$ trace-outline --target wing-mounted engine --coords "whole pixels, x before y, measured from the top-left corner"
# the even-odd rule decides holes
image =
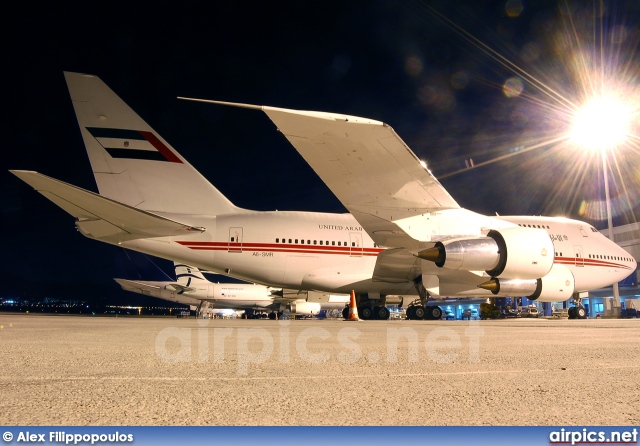
[[[554,247],[549,235],[541,229],[518,227],[490,230],[486,237],[458,239],[441,242],[437,242],[435,246],[419,252],[417,257],[434,262],[439,267],[458,270],[477,271],[484,271],[492,277],[497,277],[515,279],[535,279],[546,276],[552,268],[554,259]]]
[[[321,311],[321,307],[320,303],[315,302],[295,301],[287,305],[287,312],[291,314],[298,315],[317,315]]]
[[[554,264],[549,273],[541,278],[527,280],[494,278],[478,286],[481,288],[491,291],[494,295],[507,297],[514,296],[524,296],[531,300],[542,302],[556,302],[568,300],[572,295],[575,289],[575,280],[573,275],[569,269],[563,265]]]

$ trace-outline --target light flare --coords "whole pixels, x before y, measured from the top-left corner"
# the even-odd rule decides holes
[[[475,181],[483,181],[496,190],[507,192],[512,185],[517,191],[510,196],[506,193],[499,195],[502,202],[511,199],[521,207],[535,213],[577,215],[596,221],[606,220],[602,210],[603,184],[603,149],[607,162],[614,217],[624,215],[630,222],[640,220],[640,73],[640,25],[637,14],[611,1],[606,9],[602,2],[567,2],[561,1],[554,17],[550,15],[528,23],[536,30],[529,41],[518,48],[506,41],[502,53],[490,46],[430,6],[424,6],[430,15],[454,31],[478,52],[492,59],[499,67],[511,73],[502,83],[484,80],[485,84],[501,90],[501,100],[495,100],[475,127],[457,126],[470,132],[466,142],[473,151],[463,149],[464,143],[455,146],[448,141],[442,147],[455,147],[457,153],[448,166],[449,173],[437,174],[439,180],[463,173]],[[466,172],[499,162],[494,168],[503,175],[472,176]],[[462,165],[471,155],[476,161],[474,166]],[[507,1],[509,8],[519,5],[517,1]],[[470,72],[470,79],[478,79],[477,73]],[[505,54],[519,54],[519,60]]]
[[[573,142],[589,150],[606,150],[617,146],[629,138],[629,130],[633,115],[632,107],[620,100],[612,97],[605,96],[593,98],[583,108],[576,113],[570,137]]]

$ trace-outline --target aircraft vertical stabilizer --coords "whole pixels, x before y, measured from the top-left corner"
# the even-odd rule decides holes
[[[243,211],[236,207],[212,185],[106,85],[97,76],[65,72],[65,76],[95,178],[101,195],[137,208],[149,211],[201,215],[217,215]]]
[[[198,268],[180,263],[174,262],[175,268],[176,278],[179,285],[186,286],[191,286],[194,281],[205,282],[209,283],[209,282],[200,271]]]

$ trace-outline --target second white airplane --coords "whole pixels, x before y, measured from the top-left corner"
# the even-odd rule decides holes
[[[284,290],[255,284],[237,283],[215,283],[207,280],[199,269],[188,265],[175,263],[176,281],[156,281],[134,280],[118,278],[114,279],[124,290],[169,301],[186,305],[199,310],[204,303],[208,305],[208,309],[226,309],[230,310],[244,309],[247,318],[252,319],[266,313],[270,319],[276,319],[277,315],[286,314],[294,316],[317,316],[321,310],[343,310],[349,301],[349,295],[334,295],[318,292],[296,292],[292,290]]]
[[[608,286],[629,276],[637,267],[632,256],[585,222],[562,218],[521,216],[486,216],[462,209],[388,124],[365,118],[328,113],[239,104],[230,104],[264,111],[350,212],[346,214],[299,212],[257,212],[236,207],[95,75],[64,73],[100,195],[32,171],[11,171],[75,218],[79,232],[94,239],[272,287],[346,294],[356,290],[360,317],[387,319],[386,297],[392,295],[418,298],[406,309],[410,318],[440,318],[440,307],[426,304],[429,298],[458,297],[524,296],[539,302],[556,302],[575,298],[570,317],[586,317],[579,293]]]

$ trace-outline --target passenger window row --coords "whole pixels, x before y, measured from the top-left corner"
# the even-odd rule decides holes
[[[596,259],[614,260],[621,261],[631,261],[631,259],[626,257],[613,256],[603,255],[589,254],[589,258]]]
[[[336,241],[310,240],[306,240],[306,244],[304,239],[288,239],[288,244],[299,244],[316,245],[337,246],[348,246],[348,243],[346,241],[342,242],[340,241],[336,242]],[[276,238],[276,243],[287,243],[287,239],[283,238]],[[352,242],[351,246],[356,248],[356,243]]]
[[[588,258],[593,259],[615,260],[620,261],[631,261],[631,259],[626,257],[612,256],[602,255],[588,254]],[[559,252],[555,252],[555,256],[558,257],[562,257],[562,252],[558,253]],[[576,254],[576,257],[580,258],[580,255]]]
[[[547,225],[540,225],[522,224],[518,224],[518,226],[524,227],[535,228],[545,229],[549,229],[551,228]]]

